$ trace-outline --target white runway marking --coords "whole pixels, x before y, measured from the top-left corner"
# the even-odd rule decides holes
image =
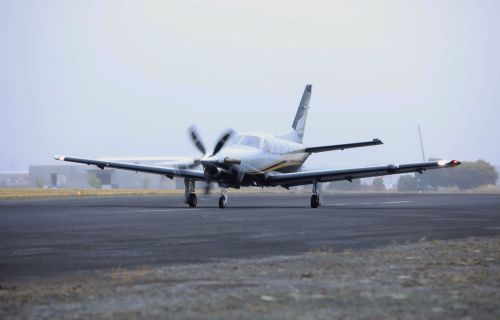
[[[164,212],[181,211],[192,211],[201,210],[199,209],[187,209],[179,208],[177,209],[153,209],[145,210],[133,211],[131,212],[139,213],[156,212]]]
[[[393,201],[391,202],[382,202],[385,204],[394,204],[407,203],[411,203],[414,201]]]
[[[339,206],[358,205],[372,205],[391,204],[396,204],[411,203],[414,201],[391,201],[387,202],[370,202],[352,203],[347,203],[329,204],[321,204],[324,206]]]

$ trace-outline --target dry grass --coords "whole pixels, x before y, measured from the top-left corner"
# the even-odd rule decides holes
[[[25,188],[0,188],[0,199],[40,198],[51,197],[85,196],[106,196],[129,195],[168,195],[172,194],[176,195],[183,194],[185,190],[179,189],[47,189]],[[268,188],[264,189],[252,187],[249,188],[231,189],[231,193],[287,193],[294,192],[279,188]],[[197,192],[200,193],[204,191],[199,188],[198,187]]]
[[[172,194],[176,195],[183,194],[184,190],[178,189],[56,189],[16,188],[0,188],[0,200],[5,199],[35,198],[58,197],[81,196],[106,196],[129,195],[168,195]],[[456,193],[479,194],[500,194],[500,186],[489,185],[470,190],[461,191],[456,188],[445,188],[432,192],[427,191],[425,194],[440,193]],[[303,192],[298,192],[295,190],[288,190],[281,188],[265,188],[247,187],[249,188],[231,189],[231,193],[264,193],[303,193],[310,194],[309,188],[305,188]],[[324,193],[331,194],[362,194],[371,193],[375,194],[381,192],[359,191],[341,191],[323,190]],[[396,190],[387,190],[381,193],[401,194]]]
[[[143,266],[133,269],[121,269],[123,268],[113,269],[109,274],[111,279],[123,284],[131,284],[136,283],[142,281],[147,278],[147,277],[152,271],[151,267],[147,266]]]
[[[0,199],[34,198],[43,197],[53,197],[76,196],[105,196],[128,195],[141,195],[182,194],[184,190],[173,190],[151,189],[0,189]]]
[[[470,190],[465,191],[468,193],[479,194],[500,194],[500,187],[495,185],[486,185]]]

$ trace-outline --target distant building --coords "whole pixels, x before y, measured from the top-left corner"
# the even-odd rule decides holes
[[[92,166],[78,165],[46,165],[40,166],[36,165],[29,167],[29,185],[33,187],[80,188],[111,188],[115,189],[119,188],[132,189],[174,189],[180,184],[184,189],[183,180],[179,183],[164,176],[122,170],[108,169],[101,170]]]
[[[0,172],[0,188],[23,188],[30,187],[30,183],[29,176],[28,172]]]
[[[500,166],[495,166],[495,169],[496,171],[499,175],[500,176]],[[500,186],[500,177],[499,178],[498,180],[497,178],[496,185],[499,186]]]

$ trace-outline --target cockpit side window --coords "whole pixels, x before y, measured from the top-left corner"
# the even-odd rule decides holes
[[[230,146],[238,144],[239,140],[241,139],[241,135],[236,135],[232,136],[226,143],[225,146]]]
[[[248,135],[249,136],[243,136],[239,142],[239,145],[244,146],[260,149],[260,138],[256,136],[252,136]]]
[[[266,140],[264,140],[264,151],[267,153],[272,153],[272,149],[270,141]]]

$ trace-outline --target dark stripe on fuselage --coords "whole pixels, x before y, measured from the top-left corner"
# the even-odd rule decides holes
[[[280,168],[276,170],[275,171],[283,173],[291,173],[299,171],[302,165],[302,163],[298,164],[291,164],[287,166]]]

